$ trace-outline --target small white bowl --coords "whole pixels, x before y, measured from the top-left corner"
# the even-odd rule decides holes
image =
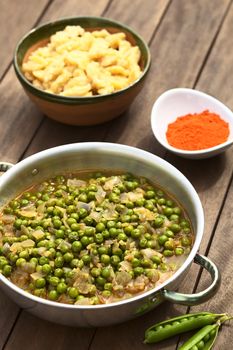
[[[224,151],[233,144],[233,112],[221,102],[215,98],[205,93],[196,90],[185,88],[176,88],[164,92],[155,102],[152,109],[151,118],[151,126],[155,137],[162,146],[174,153],[185,158],[198,159],[206,158],[214,156]],[[229,124],[230,133],[227,141],[217,146],[206,149],[193,151],[183,150],[174,147],[169,144],[166,137],[166,132],[169,124],[175,121],[179,116],[183,116],[190,113],[200,113],[205,110],[208,110],[219,115],[221,118]]]

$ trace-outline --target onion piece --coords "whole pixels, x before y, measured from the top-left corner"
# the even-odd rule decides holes
[[[139,216],[140,221],[154,220],[156,216],[155,213],[154,213],[147,209],[143,207],[137,207],[139,208],[134,208],[134,212]]]
[[[42,239],[45,235],[45,233],[41,230],[36,230],[31,233],[33,237],[37,240],[38,240]]]
[[[98,186],[97,189],[97,193],[96,191],[95,196],[97,203],[100,203],[105,199],[106,193],[101,186]]]
[[[122,182],[119,176],[112,176],[110,179],[105,182],[104,187],[103,185],[104,190],[108,191],[113,189],[114,187],[115,186],[122,183]]]
[[[15,216],[13,215],[9,215],[5,214],[3,215],[2,215],[1,219],[4,223],[8,224],[12,224],[14,222],[15,218]]]
[[[70,187],[82,187],[86,186],[86,181],[74,178],[72,179],[68,179],[67,182],[67,186]]]

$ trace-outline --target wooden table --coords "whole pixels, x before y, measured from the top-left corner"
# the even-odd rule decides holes
[[[120,0],[116,1],[110,0],[42,0],[38,1],[22,0],[0,0],[0,38],[1,56],[0,75],[1,79],[0,92],[0,128],[1,132],[0,147],[0,160],[16,163],[24,157],[47,148],[67,143],[87,141],[106,141],[131,145],[151,152],[166,159],[184,173],[199,193],[205,212],[205,234],[199,251],[211,258],[219,267],[222,273],[222,282],[221,289],[215,297],[201,306],[193,307],[191,311],[208,310],[233,313],[232,293],[233,283],[232,275],[233,257],[233,222],[232,149],[217,157],[207,160],[194,161],[179,158],[161,148],[155,140],[150,127],[150,116],[152,105],[157,97],[166,90],[175,87],[189,87],[204,91],[218,98],[233,109],[233,6],[231,0]],[[109,123],[94,127],[78,127],[66,126],[52,121],[43,116],[27,98],[17,80],[12,67],[13,50],[19,38],[33,27],[47,21],[70,15],[88,15],[109,17],[120,21],[130,26],[142,35],[150,46],[152,57],[152,64],[148,79],[143,90],[125,115]],[[19,308],[0,291],[0,348],[7,350],[45,349],[115,350],[136,350],[152,348],[142,343],[144,330],[150,325],[162,319],[190,311],[188,308],[165,303],[153,311],[137,319],[113,327],[94,329],[71,328],[42,321]],[[208,277],[194,266],[179,290],[188,293],[205,288],[208,282]],[[232,350],[233,334],[230,326],[226,326],[219,337],[215,349]],[[175,338],[152,347],[153,349],[176,349],[179,338]]]

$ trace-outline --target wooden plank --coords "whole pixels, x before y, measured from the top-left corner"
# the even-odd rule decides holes
[[[226,153],[207,162],[205,168],[201,163],[201,168],[204,174],[209,173],[213,178],[209,184],[205,180],[206,175],[202,181],[200,172],[196,182],[202,194],[206,199],[204,204],[206,216],[206,228],[203,245],[205,249],[210,237],[210,228],[215,221],[216,229],[213,233],[213,239],[208,256],[216,263],[220,270],[222,275],[222,282],[221,287],[217,295],[208,302],[200,306],[191,309],[192,311],[209,310],[219,313],[226,312],[233,315],[232,294],[232,269],[233,261],[231,239],[231,233],[233,229],[233,220],[232,211],[233,193],[232,174],[233,170],[232,159],[233,150],[229,149]],[[198,82],[197,88],[202,90],[216,97],[233,109],[233,101],[231,91],[233,68],[233,55],[230,48],[233,44],[233,39],[231,34],[233,17],[233,8],[231,7],[214,47]],[[233,340],[233,336],[230,327],[225,326],[217,339],[216,349],[230,349],[230,345]],[[198,290],[205,288],[207,276],[203,272],[200,282],[198,286]],[[227,195],[219,221],[217,216],[222,203],[224,202],[224,194]],[[227,186],[229,183],[229,191],[227,194]],[[196,171],[192,176],[196,176]]]
[[[88,345],[94,329],[78,329],[55,324],[46,321],[42,321],[26,312],[22,312],[22,314],[20,318],[20,322],[17,323],[8,343],[4,348],[6,350],[23,350],[27,349],[40,350],[49,350],[54,349],[58,350],[69,349],[88,349]]]
[[[232,245],[231,241],[233,229],[233,212],[232,208],[233,198],[233,185],[231,181],[230,191],[229,192],[224,206],[223,211],[217,226],[213,242],[208,256],[217,263],[220,268],[222,275],[222,282],[221,287],[216,296],[208,302],[203,305],[193,308],[192,311],[209,310],[213,312],[220,313],[226,312],[232,315],[233,314],[232,293],[232,268],[233,264]],[[233,339],[233,335],[231,326],[224,326],[218,338],[217,337],[216,349],[230,349]],[[200,283],[198,290],[200,290],[204,288],[206,284],[206,274],[203,274]]]
[[[14,302],[9,299],[1,290],[0,292],[0,308],[1,312],[0,319],[0,349],[2,349],[5,342],[7,338],[11,331],[13,325],[17,317],[19,310],[19,309]]]
[[[150,41],[160,22],[170,3],[170,0],[165,1],[143,0],[145,1],[138,0],[130,1],[124,0],[112,1],[111,7],[106,11],[105,16],[116,20],[126,24],[139,33],[148,42]]]
[[[28,0],[19,1],[17,0],[11,0],[10,2],[6,0],[1,0],[0,5],[0,30],[1,34],[0,39],[0,45],[1,49],[0,58],[1,63],[0,68],[0,80],[2,75],[5,71],[9,65],[13,58],[13,52],[16,45],[18,41],[36,22],[39,16],[44,9],[51,0],[43,0],[35,2]]]
[[[103,13],[109,2],[109,0],[99,0],[95,3],[91,0],[66,0],[64,4],[63,0],[55,0],[52,4],[48,9],[43,17],[41,23],[65,17],[78,16],[99,16]]]
[[[197,161],[186,160],[185,162],[175,156],[169,155],[167,159],[178,167],[189,179],[195,186],[199,194],[204,208],[205,216],[205,230],[204,235],[200,249],[204,254],[207,249],[210,241],[214,233],[213,230],[218,221],[219,210],[226,194],[228,185],[231,178],[233,169],[232,158],[233,150],[229,149],[228,151],[221,155],[210,159]],[[233,55],[229,48],[233,43],[231,34],[232,27],[233,11],[231,7],[213,49],[206,63],[196,87],[198,89],[214,96],[233,109],[233,100],[231,94],[231,75],[233,72],[232,66],[233,60]],[[190,279],[194,278],[194,270],[190,275]],[[189,288],[188,284],[184,285],[184,289]],[[222,74],[216,74],[217,69]]]

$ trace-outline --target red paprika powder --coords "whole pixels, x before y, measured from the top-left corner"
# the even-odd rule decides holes
[[[173,123],[169,124],[166,134],[167,139],[169,144],[174,147],[185,150],[200,150],[209,148],[215,146],[224,142],[228,139],[229,133],[229,127],[228,123],[221,119],[219,115],[206,110],[200,113],[189,114],[182,116],[178,117]]]

